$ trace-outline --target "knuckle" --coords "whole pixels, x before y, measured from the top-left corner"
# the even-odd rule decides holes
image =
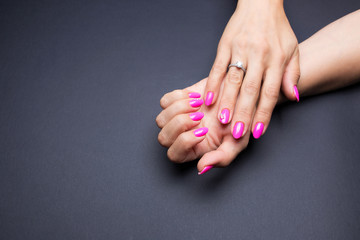
[[[229,82],[234,84],[239,85],[241,84],[241,74],[237,69],[231,68],[230,69],[228,73],[228,80]]]
[[[158,134],[158,141],[162,146],[166,147],[168,146],[167,142],[167,138],[162,131]]]
[[[240,108],[237,112],[237,116],[239,116],[239,119],[245,119],[245,121],[242,121],[246,124],[248,122],[252,115],[252,110],[251,112],[250,108],[246,107],[244,107]]]
[[[179,160],[174,152],[172,148],[169,148],[167,152],[167,156],[170,161],[175,163],[179,163]]]
[[[160,100],[160,106],[163,108],[165,108],[168,104],[167,94],[165,94]]]
[[[174,118],[173,117],[174,125],[178,127],[180,132],[184,132],[185,131],[187,127],[187,123],[186,116],[184,115],[179,115]]]
[[[265,92],[264,90],[265,97],[273,101],[276,101],[278,99],[279,93],[279,89],[273,86],[267,86],[269,87],[265,87]]]
[[[244,90],[247,94],[252,95],[257,95],[259,90],[259,88],[257,82],[253,80],[249,80],[245,82],[244,86]]]
[[[162,116],[160,115],[159,114],[156,118],[156,123],[159,128],[162,128],[164,125],[164,120]]]
[[[261,119],[261,121],[265,123],[266,122],[270,120],[272,113],[272,111],[267,109],[260,109],[262,108],[258,109],[256,115],[257,113],[257,118],[260,119]]]
[[[229,97],[231,96],[226,96],[224,95],[221,100],[221,105],[230,110],[231,111],[233,111],[234,107],[236,103],[236,99]]]
[[[186,150],[188,150],[190,147],[189,148],[190,144],[190,139],[188,135],[186,134],[181,134],[178,138],[178,140],[181,146]]]
[[[225,65],[221,60],[216,60],[213,65],[210,75],[214,78],[219,77],[223,74],[224,74],[226,70]]]

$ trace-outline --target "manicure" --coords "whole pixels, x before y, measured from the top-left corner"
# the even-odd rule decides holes
[[[203,100],[201,99],[192,99],[194,100],[190,100],[190,102],[189,102],[191,107],[199,107],[203,104]]]
[[[264,128],[264,124],[261,122],[257,122],[254,129],[253,133],[253,137],[256,139],[260,138],[262,134]]]
[[[233,133],[232,133],[234,138],[237,139],[241,138],[244,130],[244,123],[239,121],[237,122],[236,122],[233,129]]]
[[[201,137],[203,136],[208,132],[208,128],[204,127],[202,128],[201,128],[194,130],[194,135],[197,137]]]
[[[224,108],[220,114],[220,122],[223,124],[227,124],[229,121],[230,113],[229,109],[225,108]]]
[[[210,106],[211,105],[213,100],[214,94],[212,91],[209,91],[207,94],[205,102],[205,105]]]
[[[200,112],[193,112],[195,113],[191,113],[189,114],[190,118],[194,121],[198,121],[200,120],[204,117],[204,113]]]
[[[200,98],[201,96],[201,94],[196,92],[192,92],[188,93],[188,96],[191,98]]]
[[[201,172],[198,172],[198,175],[201,175],[207,172],[213,168],[213,167],[214,166],[210,165],[205,167],[204,168]]]
[[[298,90],[296,85],[294,85],[293,90],[295,96],[297,100],[298,103],[299,101],[299,95]]]

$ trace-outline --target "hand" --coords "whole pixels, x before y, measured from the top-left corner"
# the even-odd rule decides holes
[[[216,119],[217,113],[216,108],[199,107],[203,103],[203,99],[190,98],[195,97],[199,98],[201,94],[194,93],[203,93],[207,80],[208,79],[204,79],[192,86],[181,90],[176,90],[166,94],[160,99],[160,106],[164,109],[156,118],[157,125],[162,129],[158,135],[158,139],[161,145],[169,148],[167,154],[169,159],[174,162],[179,163],[190,161],[198,158],[202,156],[198,163],[198,170],[203,173],[211,167],[224,167],[230,164],[242,150],[246,148],[249,140],[250,133],[246,134],[241,140],[235,140],[231,134],[229,125],[223,125]],[[190,116],[195,119],[193,121]]]
[[[205,90],[206,95],[205,104],[209,106],[214,103],[220,97],[220,102],[217,108],[219,121],[225,124],[232,122],[230,132],[237,122],[244,125],[244,134],[251,128],[255,138],[259,138],[266,130],[269,124],[273,110],[278,100],[280,89],[288,99],[300,101],[296,86],[300,76],[298,43],[285,14],[282,4],[282,0],[239,0],[237,8],[228,23],[219,43],[216,59],[211,70]],[[245,75],[243,71],[235,67],[230,67],[226,75],[228,64],[242,61],[247,71]],[[221,81],[225,79],[223,95],[219,97]]]
[[[198,164],[198,170],[203,171],[206,166],[215,166],[222,167],[226,166],[247,146],[250,133],[246,133],[244,137],[237,141],[232,138],[229,133],[229,125],[222,125],[215,118],[219,104],[217,102],[212,108],[202,107],[200,110],[205,113],[205,117],[201,121],[189,121],[189,117],[186,113],[193,113],[198,111],[200,107],[189,108],[189,92],[198,92],[203,93],[208,80],[209,79],[205,79],[188,88],[181,90],[176,90],[170,93],[164,95],[160,102],[161,106],[165,109],[158,115],[156,121],[158,125],[162,129],[159,135],[159,142],[163,145],[169,147],[168,155],[171,160],[178,163],[193,160],[203,155]],[[360,20],[360,11],[357,11],[344,17],[324,28],[302,43],[300,45],[302,75],[298,85],[300,93],[307,95],[312,95],[317,94],[353,84],[360,80],[360,68],[358,63],[360,59],[360,48],[355,48],[359,45],[360,37],[360,31],[353,33]],[[205,136],[195,138],[190,130],[204,126],[208,126],[209,131]],[[224,82],[222,82],[220,92],[222,96]],[[352,37],[343,39],[343,36],[350,36],[352,33]],[[341,62],[336,60],[342,58]]]

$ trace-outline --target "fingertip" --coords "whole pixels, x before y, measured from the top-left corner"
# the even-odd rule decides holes
[[[300,78],[300,71],[298,57],[294,57],[289,63],[287,67],[283,76],[282,83],[282,91],[286,98],[292,101],[299,101],[299,95],[297,89],[297,85]]]
[[[194,135],[197,137],[202,137],[208,133],[208,128],[206,127],[201,127],[203,128],[199,128],[193,131]]]
[[[226,157],[225,155],[224,157],[224,152],[219,150],[214,150],[203,155],[201,159],[199,161],[197,166],[198,172],[198,173],[202,173],[198,175],[200,175],[206,172],[215,167],[220,166],[226,166],[226,164],[222,164],[224,161]],[[210,166],[212,167],[208,168],[206,168]]]
[[[224,125],[229,123],[230,119],[230,110],[227,108],[223,108],[220,113],[218,119],[220,122],[221,123]]]
[[[199,121],[204,117],[204,113],[202,112],[192,112],[194,113],[190,113],[189,116],[191,120],[195,121]]]
[[[256,139],[258,139],[263,135],[264,131],[264,123],[262,122],[256,122],[256,123],[253,129],[253,137]]]
[[[214,152],[216,151],[212,151],[203,155],[199,161],[197,165],[198,175],[201,175],[206,172],[215,167],[217,162],[216,161],[214,156]]]
[[[189,92],[188,94],[189,98],[201,98],[201,94],[197,92]]]
[[[202,170],[198,172],[198,175],[201,175],[211,170],[214,166],[210,165],[209,166],[205,166]]]
[[[244,125],[245,126],[243,122],[239,121],[238,121],[234,124],[232,134],[234,138],[235,139],[239,139],[243,136],[245,135],[244,129]]]
[[[206,95],[205,101],[205,105],[208,106],[209,106],[213,103],[214,99],[214,92],[212,91],[208,91]]]
[[[297,87],[297,85],[294,85],[293,88],[293,93],[295,96],[298,103],[300,100],[299,93]]]

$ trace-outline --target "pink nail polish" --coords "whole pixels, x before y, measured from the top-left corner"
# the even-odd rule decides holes
[[[261,122],[257,122],[254,129],[253,133],[253,137],[256,139],[260,138],[262,134],[264,128],[264,124]]]
[[[200,137],[205,135],[208,131],[208,128],[204,127],[202,128],[201,128],[194,130],[194,134],[196,137]]]
[[[213,167],[214,166],[210,165],[205,167],[204,168],[201,172],[198,172],[198,175],[201,175],[207,172],[213,168]]]
[[[233,129],[233,133],[232,133],[234,138],[237,139],[241,138],[244,130],[244,123],[239,121],[237,122],[236,122]]]
[[[213,100],[214,94],[212,91],[209,91],[207,94],[205,102],[205,105],[210,106],[211,105]]]
[[[189,114],[190,118],[194,121],[198,121],[200,120],[204,117],[204,113],[200,112],[193,112],[195,113],[191,113]]]
[[[190,102],[189,102],[191,107],[199,107],[203,104],[203,100],[201,99],[192,99],[194,100],[190,100]]]
[[[299,102],[299,95],[298,90],[296,85],[294,85],[293,90],[295,97],[296,95],[297,102]]]
[[[229,109],[225,108],[224,108],[221,113],[219,118],[221,123],[223,124],[227,124],[229,121],[230,113]]]
[[[188,93],[188,96],[191,98],[200,98],[201,96],[201,94],[196,92],[192,92]]]

